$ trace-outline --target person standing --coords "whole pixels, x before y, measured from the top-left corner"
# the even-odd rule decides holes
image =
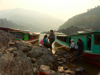
[[[50,34],[48,38],[50,43],[50,49],[52,52],[52,45],[55,40],[55,36],[53,30],[50,30]]]

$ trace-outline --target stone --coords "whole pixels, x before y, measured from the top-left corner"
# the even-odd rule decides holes
[[[12,53],[13,52],[13,48],[9,48],[5,51]]]
[[[57,73],[58,69],[58,61],[56,56],[54,55],[53,54],[51,51],[46,48],[38,47],[40,46],[34,46],[33,48],[32,44],[28,43],[25,42],[21,40],[22,41],[16,41],[14,36],[5,32],[1,31],[0,32],[1,32],[0,37],[0,75],[38,75],[42,73],[42,74],[45,73],[45,72],[50,74],[51,75],[59,75],[61,74]]]
[[[62,61],[58,61],[59,66],[60,65],[63,65],[63,62]]]
[[[51,72],[49,71],[51,71],[49,66],[41,65],[40,66],[39,72],[42,72],[46,74],[50,74]]]
[[[7,33],[7,32],[0,30],[0,52],[2,52],[6,50],[8,48],[10,43],[15,43],[15,37],[12,35]]]
[[[16,51],[17,55],[15,58],[12,53],[7,53],[3,55],[0,59],[0,75],[33,75],[33,69],[31,60],[28,59],[22,51]]]
[[[32,48],[32,44],[21,41],[17,41],[15,44],[15,48],[16,46],[18,50],[22,50],[23,52],[27,52],[31,50]]]
[[[66,66],[63,66],[64,71],[65,70],[66,70],[70,69]]]
[[[64,72],[63,66],[59,66],[58,69],[59,72]]]
[[[31,58],[32,63],[35,63],[37,61],[36,58]]]
[[[37,59],[38,65],[45,65],[50,67],[50,69],[57,71],[58,69],[57,57],[53,55],[51,51],[45,48],[40,47],[38,46],[34,46],[31,51],[30,50],[27,54],[28,57],[32,58],[33,57]]]
[[[55,71],[51,70],[50,71],[50,75],[57,75],[57,73]]]
[[[33,69],[34,75],[40,75],[38,73],[38,69],[35,67],[33,67]]]
[[[80,67],[75,69],[75,74],[77,75],[78,74],[82,74],[83,75],[84,74],[85,75],[85,73],[89,73],[85,70],[83,69],[85,68]]]
[[[64,55],[68,54],[67,53],[63,51],[59,51],[59,50],[55,52],[55,56],[56,55],[64,57]]]
[[[41,56],[42,55],[44,54],[39,50],[33,50],[33,49],[27,53],[27,56],[32,58],[32,57],[36,58]]]
[[[3,56],[2,52],[1,54],[0,52],[0,57]]]
[[[13,47],[13,51],[17,51],[18,50],[17,47]]]

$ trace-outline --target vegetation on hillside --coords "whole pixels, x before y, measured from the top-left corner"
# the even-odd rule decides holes
[[[67,35],[74,33],[78,33],[78,31],[86,31],[82,28],[80,28],[72,26],[71,27],[64,29],[57,31],[60,32],[61,32]]]
[[[4,19],[0,19],[0,27],[6,27],[15,29],[19,29],[24,30],[29,29],[27,27],[20,25],[17,24],[12,22],[12,21],[9,20],[9,22],[5,17]]]
[[[67,27],[73,26],[83,28],[91,28],[98,27],[96,28],[100,27],[100,6],[98,6],[92,9],[88,9],[87,12],[77,15],[71,18],[58,28],[60,29],[58,30],[69,28]]]

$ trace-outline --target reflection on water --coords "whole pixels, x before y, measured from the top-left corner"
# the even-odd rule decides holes
[[[85,61],[81,59],[79,59],[77,63],[76,61],[74,64],[79,67],[81,66],[82,67],[87,71],[89,75],[100,75],[100,67],[99,67],[95,65]],[[57,50],[66,51],[67,53],[66,49],[62,48],[58,49],[53,50],[53,52],[54,54]],[[55,43],[53,43],[52,47],[53,45],[53,49],[54,48],[61,46]],[[45,34],[41,34],[40,37],[40,39],[38,40],[44,39],[43,38]],[[38,42],[39,45],[39,40]],[[70,67],[70,64],[69,65]]]

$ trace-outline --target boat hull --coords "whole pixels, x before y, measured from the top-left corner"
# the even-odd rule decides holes
[[[27,41],[29,43],[33,43],[39,40],[40,39],[33,39],[35,40]]]
[[[81,57],[80,58],[85,60],[96,65],[100,66],[100,54],[94,54],[86,53],[82,53]]]
[[[100,66],[100,54],[93,54],[82,52],[84,53],[82,53],[80,58],[84,60],[94,64],[98,66]],[[69,48],[65,47],[64,48],[69,51]],[[56,41],[57,44],[61,45],[61,44]]]
[[[63,48],[69,51],[70,51],[70,49],[64,46],[64,47],[61,48]],[[63,45],[59,43],[56,41],[54,42],[62,46],[63,46]]]

